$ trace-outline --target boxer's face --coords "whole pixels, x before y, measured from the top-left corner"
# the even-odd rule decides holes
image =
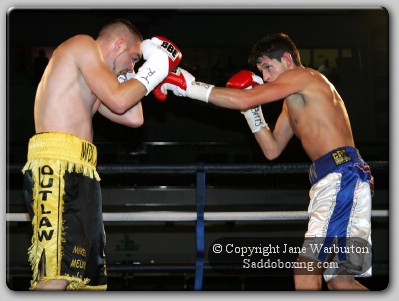
[[[283,59],[281,62],[276,59],[272,59],[266,56],[264,56],[259,59],[259,63],[257,63],[257,67],[260,72],[261,72],[263,79],[265,83],[274,81],[279,75],[287,69],[287,67]]]
[[[113,61],[113,70],[115,74],[117,74],[122,70],[128,69],[128,72],[132,72],[136,63],[139,62],[142,57],[142,53],[140,49],[140,45],[141,43],[140,41],[136,41],[130,45],[133,45],[129,47],[125,45],[117,55]]]
[[[142,57],[142,53],[140,49],[141,42],[140,41],[136,41],[133,45],[133,46],[127,49],[126,48],[128,58],[130,59],[130,62],[132,67],[132,71],[133,71],[134,65],[140,61]]]

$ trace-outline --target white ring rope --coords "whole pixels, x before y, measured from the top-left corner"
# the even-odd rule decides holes
[[[265,212],[205,212],[204,221],[250,221],[295,220],[305,220],[309,217],[307,211],[269,211]],[[162,211],[146,211],[144,212],[125,212],[103,213],[103,218],[105,222],[122,222],[151,221],[196,221],[197,217],[195,212]],[[6,222],[25,222],[29,221],[29,217],[27,213],[7,213],[6,218]],[[372,217],[389,217],[388,210],[372,210]]]

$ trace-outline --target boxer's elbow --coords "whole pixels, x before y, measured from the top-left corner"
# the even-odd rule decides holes
[[[133,121],[130,123],[130,127],[135,128],[141,127],[144,123],[144,118],[140,118],[142,119],[137,119]]]
[[[280,156],[281,152],[282,151],[276,148],[266,147],[262,147],[262,151],[265,157],[270,161],[272,161],[276,159]]]
[[[129,112],[133,106],[135,106],[141,101],[141,97],[122,95],[115,95],[109,102],[109,107],[112,111],[114,113],[119,115],[123,115]]]
[[[279,157],[280,154],[279,154],[275,152],[264,152],[265,157],[270,161],[272,161]]]
[[[138,115],[130,118],[127,118],[125,122],[125,125],[129,127],[136,128],[141,127],[144,123],[144,119],[143,115],[136,114]]]
[[[129,109],[129,107],[126,103],[119,101],[115,101],[110,108],[112,111],[114,113],[118,115],[122,115],[126,113]]]

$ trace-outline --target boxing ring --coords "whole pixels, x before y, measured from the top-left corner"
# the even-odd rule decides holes
[[[280,174],[303,174],[307,177],[309,163],[281,163],[259,164],[199,164],[175,165],[153,165],[137,164],[99,165],[97,169],[100,175],[116,175],[120,176],[135,175],[162,175],[195,176],[196,211],[158,210],[149,210],[138,212],[103,212],[104,223],[113,222],[125,223],[142,222],[195,222],[196,255],[195,264],[189,264],[173,265],[169,264],[111,265],[107,267],[109,273],[147,273],[151,272],[186,273],[195,273],[194,290],[202,290],[204,273],[212,272],[212,267],[205,263],[205,224],[214,222],[261,221],[290,221],[307,220],[308,216],[306,210],[262,211],[205,211],[207,195],[207,175],[214,175],[222,176]],[[368,162],[373,173],[389,173],[389,165],[387,161]],[[28,213],[20,213],[6,212],[6,222],[29,222]],[[388,220],[390,211],[383,209],[372,210],[372,219],[381,219]],[[27,273],[27,267],[7,266],[8,273],[18,274]],[[21,165],[11,165],[7,167],[8,173],[13,174],[21,173]]]

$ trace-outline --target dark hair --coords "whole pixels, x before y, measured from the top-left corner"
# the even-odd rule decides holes
[[[301,63],[299,51],[294,43],[286,34],[282,33],[276,34],[269,34],[263,38],[257,43],[253,47],[249,56],[248,61],[251,64],[255,65],[260,62],[261,58],[264,56],[281,61],[282,56],[286,52],[290,53],[293,59],[295,65],[299,66],[303,65]]]
[[[103,27],[100,32],[98,36],[99,37],[103,36],[112,31],[122,27],[127,29],[131,34],[135,36],[142,41],[143,37],[138,28],[129,21],[125,19],[116,19],[112,21],[111,21],[104,26]]]

